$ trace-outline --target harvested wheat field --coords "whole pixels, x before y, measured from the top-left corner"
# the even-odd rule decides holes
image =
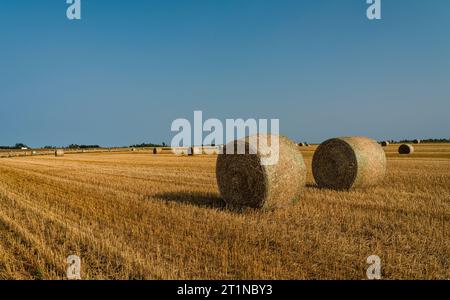
[[[82,258],[81,275],[83,279],[326,279],[366,279],[367,257],[375,254],[382,258],[382,277],[388,279],[427,279],[450,278],[450,144],[417,144],[413,154],[406,156],[397,155],[398,145],[392,144],[384,148],[387,154],[387,175],[379,185],[361,190],[337,191],[316,188],[311,171],[311,161],[315,146],[301,149],[307,168],[307,186],[297,204],[273,210],[236,212],[225,209],[219,195],[215,174],[216,156],[178,156],[135,152],[68,154],[63,157],[43,156],[0,158],[0,279],[64,279],[66,275],[66,258],[74,253]]]

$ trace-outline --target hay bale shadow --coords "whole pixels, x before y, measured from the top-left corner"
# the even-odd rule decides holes
[[[328,187],[322,187],[320,186],[316,183],[308,183],[310,184],[306,184],[306,188],[309,189],[317,190],[322,191],[335,191],[342,192],[351,191],[348,189],[339,189]]]
[[[305,186],[308,188],[315,188],[319,189],[319,186],[315,183],[307,183]]]
[[[149,199],[153,199],[157,198],[165,201],[191,205],[206,208],[212,208],[221,210],[226,208],[226,205],[222,198],[216,195],[212,194],[203,193],[195,192],[169,192],[165,193],[161,193],[146,197]]]
[[[306,183],[306,188],[309,189],[320,191],[330,191],[345,192],[350,190],[348,189],[339,189],[328,187],[322,187],[320,186],[316,183],[308,183],[307,185]]]

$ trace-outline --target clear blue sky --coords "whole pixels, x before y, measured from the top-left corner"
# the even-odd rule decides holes
[[[382,21],[368,21],[366,14],[366,0],[158,0],[82,0],[82,21],[66,20],[66,0],[0,0],[0,146],[23,142],[32,146],[80,144],[125,145],[144,142],[169,143],[174,134],[169,130],[173,120],[182,117],[192,119],[194,110],[203,110],[206,118],[280,118],[281,133],[297,140],[320,142],[330,137],[345,135],[364,135],[379,139],[429,137],[450,137],[450,0],[382,0]]]

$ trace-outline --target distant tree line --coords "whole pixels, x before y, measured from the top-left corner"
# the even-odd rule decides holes
[[[421,143],[450,143],[450,139],[420,139]],[[399,143],[412,143],[416,140],[403,139],[405,140],[401,140],[397,142]]]
[[[88,149],[101,148],[101,146],[97,145],[86,145],[70,144],[70,145],[66,147],[62,147],[62,148],[69,149]],[[48,146],[44,146],[43,149],[54,149],[61,148],[56,146],[46,145]]]
[[[68,146],[65,148],[70,149],[88,149],[101,148],[101,146],[97,145],[84,145],[72,144]]]
[[[160,144],[148,143],[144,143],[132,145],[128,146],[131,148],[158,147],[165,147],[168,145],[164,142]],[[19,150],[25,148],[32,149],[23,143],[17,143],[13,146],[0,146],[0,150]],[[98,145],[84,145],[72,144],[64,148],[69,149],[86,149],[103,148]],[[422,139],[421,142],[424,143],[450,143],[450,138],[443,138],[439,139]],[[390,140],[391,143],[414,143],[415,140],[404,139],[398,141]],[[43,149],[55,149],[59,147],[57,147],[48,145],[43,147]]]
[[[165,147],[166,145],[167,144],[163,142],[162,144],[145,143],[137,144],[128,146],[131,148],[136,148],[153,147]]]
[[[62,148],[71,149],[85,149],[102,148],[98,145],[82,145],[72,144],[70,145]],[[18,143],[13,146],[0,146],[0,149],[4,149],[3,150],[7,149],[16,150],[25,148],[32,149],[26,145],[22,143]],[[42,148],[44,149],[54,149],[59,148],[59,147],[48,145],[47,145]]]
[[[15,149],[29,148],[28,146],[22,143],[17,143],[13,146],[0,146],[0,149],[12,149],[17,150]]]

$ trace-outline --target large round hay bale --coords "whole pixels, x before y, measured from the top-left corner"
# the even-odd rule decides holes
[[[398,151],[399,154],[412,154],[414,151],[414,147],[412,145],[408,144],[403,144],[399,146]]]
[[[381,144],[381,146],[385,147],[389,146],[390,142],[388,141],[382,141]]]
[[[276,157],[277,152],[271,156],[268,153],[272,144],[276,141],[276,137],[272,135],[260,135],[237,140],[228,144],[223,147],[223,153],[218,155],[216,167],[216,174],[218,186],[221,194],[228,207],[233,209],[254,208],[273,208],[287,205],[299,199],[305,185],[306,177],[306,169],[302,154],[297,150],[297,145],[286,137],[279,137],[279,147],[273,151],[278,152],[278,161],[270,165],[262,162],[269,160],[272,157]],[[237,144],[242,144],[245,149],[245,154],[237,154]],[[252,139],[267,141],[255,149]],[[232,147],[234,143],[236,151],[232,154],[227,154],[227,148]]]
[[[59,149],[55,150],[55,155],[56,157],[60,157],[64,156],[64,150],[62,149]]]
[[[386,158],[385,153],[381,146],[374,140],[364,137],[341,137],[327,140],[318,147],[314,154],[312,164],[314,178],[319,187],[341,190],[371,186],[376,184],[385,177],[386,169]]]

